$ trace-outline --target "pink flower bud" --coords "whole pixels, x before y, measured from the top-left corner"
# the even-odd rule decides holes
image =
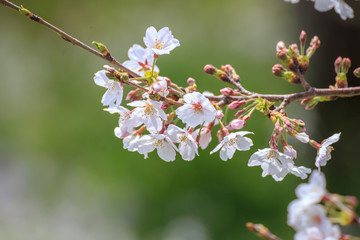
[[[344,58],[342,64],[342,72],[344,72],[346,74],[350,68],[351,66],[351,60],[348,58]]]
[[[245,112],[246,109],[241,109],[243,110],[239,110],[237,113],[236,112],[234,116],[236,116],[236,117],[241,115],[241,114]]]
[[[196,84],[195,83],[195,79],[190,77],[187,79],[187,83],[190,85]]]
[[[223,96],[230,96],[235,94],[233,90],[234,89],[232,89],[228,87],[221,89],[220,92]]]
[[[172,104],[166,103],[162,105],[161,108],[162,109],[164,110],[170,107],[171,105]]]
[[[307,40],[307,35],[305,31],[303,30],[302,30],[299,38],[301,46],[304,47],[305,46],[306,38]]]
[[[228,107],[229,109],[233,110],[237,109],[242,106],[247,102],[243,101],[235,101],[231,103],[230,103]]]
[[[231,72],[235,70],[234,69],[230,64],[228,64],[224,66],[223,69],[225,71]]]
[[[286,48],[285,43],[283,41],[279,41],[276,46],[276,50],[279,51],[287,49]]]
[[[214,75],[217,69],[212,65],[209,64],[205,66],[204,69],[205,72],[210,75]]]
[[[232,120],[230,123],[230,127],[234,129],[242,129],[244,126],[246,122],[245,120],[241,119],[234,119],[236,120]]]
[[[338,73],[341,71],[342,58],[340,56],[335,60],[334,64],[335,72]]]
[[[360,67],[359,67],[355,69],[353,73],[355,76],[355,77],[360,78]]]
[[[224,115],[222,111],[223,110],[217,110],[215,116],[216,118],[221,119]]]
[[[283,77],[285,72],[286,72],[286,70],[284,66],[280,64],[275,64],[272,68],[272,72],[274,76],[281,77]]]
[[[131,90],[127,95],[125,100],[128,101],[129,101],[135,97],[138,91],[139,90]]]

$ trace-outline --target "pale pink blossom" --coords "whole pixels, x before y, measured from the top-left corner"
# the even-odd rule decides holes
[[[341,133],[336,133],[338,134],[335,134],[323,141],[320,148],[318,149],[318,153],[316,159],[315,164],[319,169],[321,165],[322,166],[325,166],[327,162],[327,161],[331,159],[331,151],[335,149],[331,146],[332,144],[337,142],[340,138]]]
[[[275,179],[273,180],[279,181],[283,180],[286,175],[290,173],[304,180],[307,176],[307,174],[311,172],[311,169],[302,166],[298,167],[294,164],[293,158],[274,149],[268,148],[264,148],[266,149],[259,150],[252,155],[249,159],[248,166],[260,166],[263,170],[262,177],[270,175]]]
[[[173,142],[179,143],[178,148],[178,150],[184,160],[189,161],[193,160],[195,157],[195,155],[199,155],[198,152],[198,147],[194,139],[191,134],[190,134],[185,130],[178,127],[172,124],[168,126],[167,130],[167,134]]]
[[[236,150],[242,151],[246,151],[250,149],[250,148],[253,144],[252,140],[249,138],[244,136],[248,134],[253,134],[252,132],[242,131],[234,133],[231,133],[224,138],[210,153],[211,154],[220,150],[220,157],[223,161],[227,161],[227,160],[232,158]]]
[[[147,28],[145,37],[143,39],[145,44],[152,52],[152,53],[157,55],[170,54],[170,51],[174,49],[176,47],[180,46],[180,44],[178,40],[173,37],[172,33],[167,26],[161,29],[157,32],[157,30],[152,26],[148,28]]]
[[[140,154],[144,154],[144,158],[148,158],[148,153],[153,151],[156,149],[159,156],[159,157],[165,161],[170,162],[175,160],[176,156],[176,151],[179,151],[176,147],[172,142],[170,138],[163,134],[153,134],[149,135],[145,135],[140,138],[137,142],[137,150]]]
[[[101,70],[96,73],[95,74],[94,79],[95,83],[99,86],[105,87],[107,90],[103,96],[101,101],[103,105],[108,106],[118,106],[121,104],[123,95],[123,89],[119,82],[112,80],[107,77],[105,73],[108,71],[104,70]]]
[[[163,125],[163,120],[166,120],[167,118],[165,113],[161,108],[162,103],[160,102],[149,100],[148,101],[144,100],[140,100],[138,101],[134,101],[128,104],[128,105],[136,108],[132,111],[130,118],[130,123],[132,127],[134,127],[138,126],[143,123],[144,123],[147,129],[150,133],[156,133],[160,131],[162,129]]]
[[[185,102],[185,104],[177,109],[176,108],[176,113],[179,119],[189,126],[194,128],[199,125],[204,123],[207,124],[211,122],[215,119],[216,111],[215,107],[211,103],[205,96],[198,92],[193,92],[191,93],[185,94],[183,98]]]
[[[150,49],[146,49],[141,46],[137,44],[135,44],[129,49],[128,54],[129,60],[126,61],[122,64],[126,67],[142,76],[144,76],[146,71],[150,71],[152,68],[154,60],[154,56],[151,50]],[[159,72],[159,68],[155,65],[154,67],[154,71]]]
[[[210,129],[206,126],[204,126],[201,130],[199,138],[199,145],[203,150],[207,148],[212,139],[212,130]],[[196,129],[192,134],[193,138],[196,139],[199,134],[199,130],[201,129]]]

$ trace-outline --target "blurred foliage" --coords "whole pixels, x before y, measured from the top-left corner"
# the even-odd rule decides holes
[[[253,151],[267,146],[272,129],[271,123],[258,113],[254,115],[244,130],[255,131],[253,148],[248,152],[236,153],[234,158],[226,162],[221,161],[218,154],[209,155],[209,150],[216,146],[215,142],[190,163],[179,159],[172,163],[165,163],[153,153],[147,160],[138,154],[125,151],[120,140],[112,134],[117,122],[116,117],[103,111],[100,100],[104,90],[93,84],[93,73],[101,69],[104,62],[88,53],[63,41],[47,29],[32,22],[13,11],[0,6],[0,73],[0,106],[2,110],[0,122],[0,235],[2,239],[128,239],[163,240],[188,239],[206,240],[213,239],[256,239],[245,227],[246,222],[261,222],[283,239],[291,239],[294,231],[286,225],[287,204],[295,198],[294,189],[302,181],[294,176],[287,176],[283,182],[277,183],[270,177],[261,178],[261,168],[249,168],[246,163]],[[241,77],[246,88],[263,93],[285,93],[301,91],[300,87],[290,85],[272,76],[271,67],[276,63],[275,46],[280,39],[288,43],[297,42],[299,31],[308,29],[309,38],[323,29],[324,25],[314,23],[310,19],[327,18],[341,26],[346,26],[334,13],[316,13],[310,2],[297,6],[278,0],[256,1],[204,1],[167,1],[161,0],[125,1],[105,0],[51,1],[39,0],[26,2],[15,1],[89,45],[94,40],[106,44],[114,56],[121,62],[127,60],[127,49],[135,43],[141,44],[146,28],[151,25],[157,28],[168,26],[182,45],[167,56],[161,56],[158,62],[162,74],[183,85],[190,76],[196,79],[200,91],[208,90],[216,92],[226,85],[203,73],[202,67],[207,64],[218,66],[229,63],[233,65]],[[336,144],[333,159],[325,169],[331,191],[360,197],[358,171],[359,149],[355,147],[359,134],[358,123],[359,115],[348,110],[360,105],[357,99],[326,103],[331,109],[307,112],[296,103],[289,107],[290,116],[306,120],[308,131],[320,140],[337,131],[343,131],[342,138],[347,139]],[[301,162],[312,168],[316,153],[311,148],[293,141]],[[322,46],[308,77],[322,78],[315,67],[326,61],[328,73],[334,59],[325,55]],[[324,38],[319,34],[326,50],[341,55],[337,48],[328,49]],[[359,29],[358,21],[350,20],[351,32]],[[298,8],[306,12],[308,17],[304,20]],[[324,113],[332,113],[324,118]],[[327,126],[324,121],[333,123]],[[316,87],[318,82],[311,81]]]

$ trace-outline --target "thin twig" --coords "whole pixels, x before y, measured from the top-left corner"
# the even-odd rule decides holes
[[[136,78],[141,77],[141,76],[129,69],[124,66],[120,63],[114,58],[111,55],[107,56],[102,55],[101,53],[96,50],[92,48],[75,38],[58,28],[49,23],[40,17],[36,15],[29,11],[28,12],[27,17],[32,20],[36,22],[45,26],[55,32],[64,40],[70,42],[74,45],[78,46],[91,53],[103,59],[113,65],[126,72],[132,77]],[[15,10],[19,11],[20,7],[6,0],[0,0],[0,3]]]

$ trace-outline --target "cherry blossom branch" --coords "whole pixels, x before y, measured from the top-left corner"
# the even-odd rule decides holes
[[[140,75],[127,68],[120,63],[113,57],[110,54],[104,55],[96,50],[92,48],[75,38],[68,34],[62,30],[54,26],[40,17],[34,14],[28,10],[22,7],[23,6],[20,7],[14,4],[7,0],[0,0],[0,3],[7,7],[8,7],[21,12],[30,19],[50,29],[55,32],[64,40],[82,48],[83,49],[103,59],[113,65],[126,72],[131,76],[136,78],[141,77]]]
[[[251,93],[251,95],[243,96],[206,96],[209,100],[223,103],[220,105],[225,105],[229,104],[234,101],[238,101],[245,100],[249,99],[262,98],[267,100],[271,102],[277,102],[281,101],[281,109],[285,107],[292,102],[297,101],[303,99],[316,97],[320,96],[339,97],[343,97],[341,98],[347,97],[360,96],[360,87],[350,87],[348,88],[335,89],[325,88],[310,88],[310,90],[303,92],[288,94],[281,95],[277,94],[263,94]]]

